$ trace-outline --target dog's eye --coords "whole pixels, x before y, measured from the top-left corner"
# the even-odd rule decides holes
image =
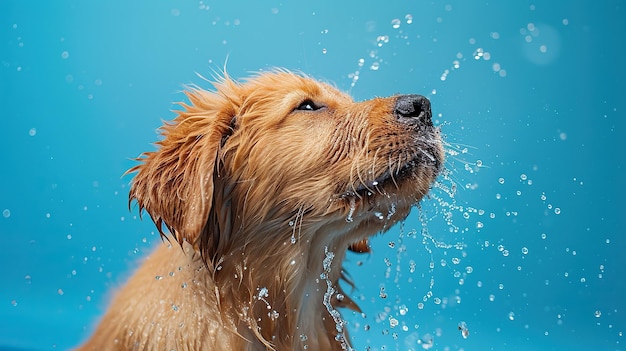
[[[313,111],[317,110],[321,108],[322,107],[318,105],[311,100],[304,100],[297,108],[296,106],[296,110],[305,111]]]

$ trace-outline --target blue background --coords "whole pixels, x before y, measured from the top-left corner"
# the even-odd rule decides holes
[[[0,228],[0,349],[67,350],[88,336],[113,292],[159,239],[150,220],[141,221],[126,203],[130,178],[122,176],[140,153],[151,149],[162,120],[172,119],[172,102],[183,100],[182,84],[195,83],[210,88],[195,72],[206,76],[225,65],[233,78],[277,66],[300,71],[335,84],[359,100],[399,93],[420,93],[428,96],[452,154],[445,163],[452,176],[441,181],[419,211],[415,209],[405,223],[373,241],[374,254],[349,256],[347,266],[357,285],[352,294],[366,314],[344,312],[357,350],[423,350],[432,340],[434,350],[626,350],[625,215],[625,41],[624,1],[376,1],[275,2],[271,1],[76,1],[0,1]],[[465,322],[471,334],[464,340],[457,326]],[[456,184],[454,197],[441,189]]]

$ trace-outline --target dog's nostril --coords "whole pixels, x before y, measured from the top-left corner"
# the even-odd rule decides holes
[[[421,95],[413,94],[411,95],[402,95],[397,98],[394,109],[394,114],[402,121],[409,124],[414,124],[418,123],[432,125],[430,102],[427,98]]]

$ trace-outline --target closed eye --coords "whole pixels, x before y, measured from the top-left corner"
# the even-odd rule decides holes
[[[309,99],[308,99],[306,100],[305,100],[297,106],[295,110],[304,111],[315,111],[320,109],[324,107],[324,106],[319,105]]]

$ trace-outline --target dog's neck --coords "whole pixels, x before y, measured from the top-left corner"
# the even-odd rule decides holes
[[[339,281],[342,277],[342,263],[348,243],[336,240],[328,242],[328,233],[315,233],[277,244],[272,252],[260,251],[257,247],[268,247],[268,245],[256,245],[252,243],[236,248],[213,263],[213,277],[224,315],[240,317],[235,323],[238,333],[248,340],[258,339],[264,346],[280,350],[336,350],[349,349],[344,323],[336,308],[349,307],[357,309],[355,305],[339,286]],[[256,232],[254,238],[277,237],[276,233],[264,233]],[[281,236],[289,239],[289,234]]]

